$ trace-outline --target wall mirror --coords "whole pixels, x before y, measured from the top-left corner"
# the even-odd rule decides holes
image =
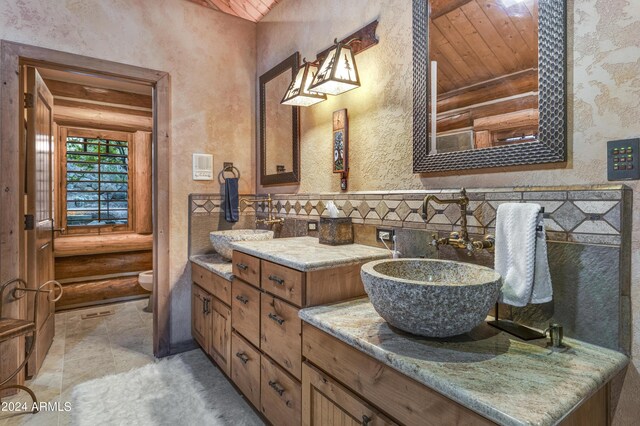
[[[564,0],[413,0],[414,116],[414,172],[418,173],[533,164],[566,161],[566,8]]]
[[[286,106],[281,104],[282,97],[287,90],[299,67],[299,53],[297,52],[259,77],[259,86],[260,107],[259,116],[259,132],[261,163],[261,185],[267,185],[290,184],[299,182],[299,107]]]

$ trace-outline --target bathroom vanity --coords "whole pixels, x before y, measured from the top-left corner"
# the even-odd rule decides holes
[[[572,339],[565,339],[566,349],[549,348],[544,340],[525,342],[483,324],[465,335],[444,339],[421,338],[392,329],[376,312],[367,297],[332,305],[303,309],[299,314],[304,321],[303,336],[302,424],[319,426],[334,418],[355,419],[362,424],[440,425],[444,424],[561,425],[608,425],[609,382],[629,361],[623,354]]]
[[[299,316],[300,309],[359,297],[365,294],[360,277],[361,265],[372,260],[387,258],[391,255],[387,250],[355,244],[340,246],[320,245],[317,238],[301,237],[235,243],[231,265],[214,256],[192,256],[192,333],[194,338],[236,385],[245,396],[273,425],[300,425],[302,417],[302,389],[303,367],[302,342],[302,322]]]

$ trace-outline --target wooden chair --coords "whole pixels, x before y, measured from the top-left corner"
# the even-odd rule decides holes
[[[0,343],[10,340],[17,337],[31,334],[32,338],[30,344],[23,361],[10,375],[0,382],[0,392],[9,389],[15,389],[22,390],[28,393],[32,399],[34,404],[34,413],[38,411],[38,401],[33,391],[26,386],[15,384],[6,384],[11,380],[25,367],[36,345],[38,332],[37,328],[38,320],[38,302],[40,293],[47,293],[50,302],[55,302],[59,300],[62,295],[62,286],[54,279],[43,284],[37,289],[33,289],[27,288],[24,280],[18,278],[9,281],[0,286]],[[15,300],[19,300],[29,292],[34,292],[34,318],[25,320],[13,318],[5,318],[2,313],[2,309],[6,290],[13,285],[11,296]],[[60,293],[54,300],[50,300],[51,295],[55,294],[55,290],[47,290],[44,288],[51,284],[60,289]]]

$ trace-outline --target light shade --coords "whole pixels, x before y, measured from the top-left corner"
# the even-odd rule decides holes
[[[323,101],[327,99],[325,94],[309,90],[309,86],[311,85],[313,79],[316,74],[318,69],[317,65],[305,61],[302,67],[300,67],[294,79],[289,86],[280,104],[296,106],[310,106]]]
[[[349,46],[338,42],[334,48],[332,48],[322,63],[310,86],[310,90],[333,95],[338,95],[361,86],[353,52]]]

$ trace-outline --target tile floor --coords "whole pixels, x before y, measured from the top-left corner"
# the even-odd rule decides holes
[[[64,404],[71,401],[71,392],[74,386],[80,383],[112,374],[126,371],[154,362],[152,347],[153,338],[152,329],[152,314],[142,311],[147,303],[147,299],[136,301],[103,306],[94,308],[57,313],[55,317],[56,331],[54,341],[39,373],[36,378],[28,383],[40,401]],[[0,426],[27,425],[42,425],[47,426],[70,424],[70,412],[45,411],[35,414],[19,414],[0,411]],[[82,314],[103,310],[107,306],[115,310],[115,315],[89,319],[80,319]],[[26,393],[21,392],[17,395],[2,402],[31,401]],[[213,363],[207,363],[213,374],[219,374]]]

